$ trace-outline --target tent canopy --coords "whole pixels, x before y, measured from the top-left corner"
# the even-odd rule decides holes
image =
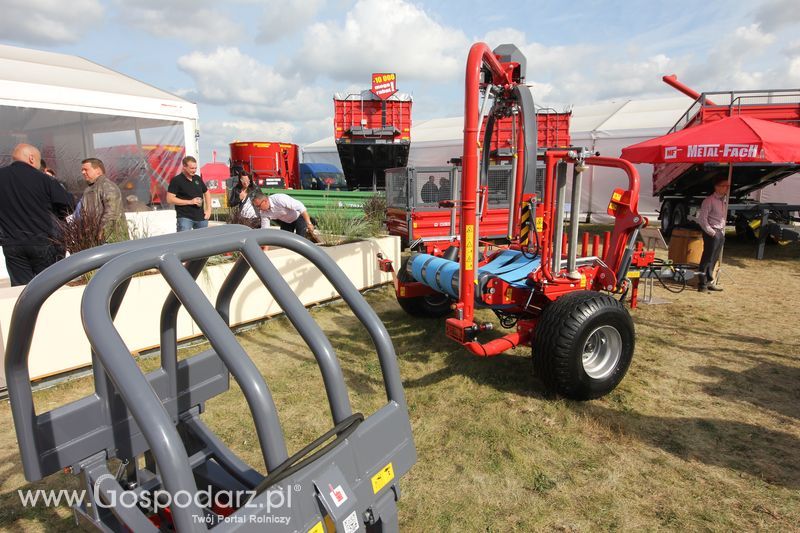
[[[105,162],[109,176],[145,202],[151,201],[151,189],[154,184],[163,186],[171,176],[177,173],[175,165],[184,154],[197,155],[198,149],[196,136],[198,111],[196,104],[80,57],[9,46],[0,45],[0,164],[8,164],[14,146],[21,142],[31,143],[40,149],[49,166],[73,194],[79,194],[84,183],[80,176],[80,161],[87,157],[99,157]]]
[[[66,109],[85,108],[129,115],[143,113],[193,119],[197,120],[197,105],[179,97],[80,57],[36,50],[0,45],[0,104],[27,107]]]

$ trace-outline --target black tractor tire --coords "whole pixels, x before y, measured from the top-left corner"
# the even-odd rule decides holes
[[[677,202],[674,206],[672,212],[672,224],[673,228],[685,226],[688,222],[688,209],[687,204],[681,202]]]
[[[397,295],[397,300],[402,309],[411,316],[427,318],[439,318],[445,316],[451,312],[451,307],[452,301],[450,297],[444,294],[438,293],[434,294],[407,298],[403,298]],[[399,281],[408,282],[415,281],[408,272],[406,267],[409,259],[404,259],[397,274]]]
[[[661,204],[660,213],[660,219],[661,231],[664,238],[669,238],[674,227],[673,222],[672,213],[673,205],[671,201],[667,200]]]
[[[532,345],[534,371],[549,390],[570,399],[583,401],[601,397],[612,391],[624,377],[632,360],[635,341],[633,321],[622,303],[608,295],[593,291],[577,291],[563,296],[545,308],[537,324]]]

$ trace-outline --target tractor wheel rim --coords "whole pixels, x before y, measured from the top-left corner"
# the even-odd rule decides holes
[[[582,362],[583,368],[587,375],[594,379],[604,379],[613,373],[621,358],[622,350],[622,340],[619,331],[611,325],[604,325],[593,330],[585,342],[582,353]]]

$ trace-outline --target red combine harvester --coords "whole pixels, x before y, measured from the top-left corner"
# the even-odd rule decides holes
[[[669,133],[702,125],[732,116],[744,116],[796,126],[800,126],[800,89],[711,92],[698,93],[677,80],[675,75],[662,77],[663,81],[695,100]],[[686,224],[691,213],[713,189],[712,184],[716,178],[728,176],[729,166],[725,163],[664,163],[654,165],[653,182],[653,195],[658,197],[661,203],[659,214],[662,232],[668,237],[674,228]],[[760,206],[747,200],[748,195],[800,171],[800,165],[793,162],[759,162],[755,163],[737,163],[733,168],[730,191],[731,207],[730,221],[734,224],[739,235],[752,234],[752,222],[760,222],[764,214],[786,223],[787,210],[778,205]]]
[[[455,201],[460,197],[461,159],[452,160],[455,166],[394,168],[387,170],[387,226],[390,235],[400,236],[404,245],[432,253],[445,248],[458,239],[459,216]],[[485,196],[486,209],[481,214],[480,239],[505,239],[513,233],[511,216],[509,217],[509,198],[514,195],[514,186],[516,133],[513,117],[501,117],[496,119],[491,136],[488,173],[482,174],[480,188]],[[570,146],[569,125],[571,113],[558,113],[552,110],[539,109],[536,115],[539,147],[561,148]],[[535,179],[524,183],[524,193],[542,193],[543,169],[539,167]],[[483,138],[487,121],[485,118],[479,135]],[[442,207],[442,203],[451,207]]]
[[[334,119],[335,139],[343,171],[350,189],[370,190],[383,189],[385,185],[384,171],[389,168],[403,167],[407,164],[410,146],[411,116],[412,98],[408,95],[395,92],[391,94],[378,90],[379,96],[373,91],[364,91],[358,94],[335,94],[334,99]],[[373,75],[374,76],[394,76],[393,74]]]
[[[639,176],[632,164],[618,158],[600,157],[581,148],[538,149],[537,120],[532,96],[525,82],[526,59],[514,45],[502,45],[492,52],[485,43],[476,43],[470,50],[466,68],[463,169],[461,195],[458,203],[460,238],[457,245],[439,254],[413,253],[396,272],[396,293],[400,306],[411,315],[433,317],[451,315],[446,321],[445,334],[477,356],[490,357],[521,345],[531,346],[535,372],[550,389],[570,398],[584,400],[599,397],[613,390],[623,378],[633,357],[634,327],[628,311],[612,293],[624,295],[630,283],[627,277],[632,260],[645,265],[648,259],[636,251],[636,237],[648,221],[638,214]],[[508,205],[511,224],[510,245],[480,250],[480,213],[485,212],[487,196],[479,177],[489,171],[490,154],[491,138],[499,118],[511,117],[512,138],[517,139],[510,155],[516,162]],[[600,255],[589,255],[586,236],[579,252],[578,217],[583,172],[591,165],[619,168],[627,185],[614,191],[607,210],[616,221]],[[490,308],[511,333],[485,341],[479,340],[493,325],[476,322],[475,308]],[[541,195],[525,192],[525,182],[535,179],[538,161],[544,165]],[[566,187],[568,168],[572,167],[572,200],[569,228],[565,230]],[[483,137],[479,142],[482,111],[492,101]],[[391,261],[379,258],[383,271],[394,271]]]
[[[296,144],[277,142],[230,142],[231,174],[235,173],[237,169],[242,169],[253,175],[256,185],[261,188],[300,189],[298,148]]]

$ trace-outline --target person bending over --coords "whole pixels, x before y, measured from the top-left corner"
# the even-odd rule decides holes
[[[259,211],[262,229],[270,226],[270,220],[276,220],[282,230],[293,232],[302,237],[308,237],[308,232],[314,229],[306,208],[301,202],[285,194],[278,193],[267,196],[260,192],[256,192],[252,200],[253,206]]]

